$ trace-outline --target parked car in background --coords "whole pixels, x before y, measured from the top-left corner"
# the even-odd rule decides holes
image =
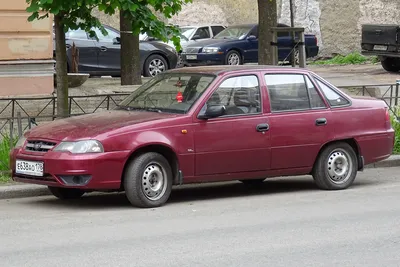
[[[79,50],[79,72],[84,73],[88,73],[92,76],[120,76],[120,68],[121,58],[120,54],[121,46],[119,41],[120,35],[119,31],[107,25],[103,25],[108,33],[105,37],[99,29],[94,29],[99,39],[91,38],[88,33],[82,30],[69,30],[66,34],[67,57],[68,67],[69,69],[72,63],[72,52],[71,48],[74,42]],[[176,68],[178,57],[176,50],[172,46],[157,42],[140,42],[139,46],[140,52],[140,63],[142,75],[146,77],[152,77],[167,70]],[[53,48],[55,56],[55,44]]]
[[[216,24],[208,24],[210,25],[192,26],[179,26],[181,33],[181,41],[180,43],[183,50],[187,45],[195,43],[199,41],[211,39],[226,28],[224,25]],[[147,41],[156,41],[163,42],[160,40],[158,40],[146,34],[140,34],[140,40]],[[182,66],[181,56],[178,60],[178,67]],[[172,47],[175,47],[172,41],[169,41],[170,42],[166,43]],[[183,51],[178,51],[179,55]]]
[[[244,183],[255,184],[262,182],[266,177],[304,175],[311,174],[319,188],[329,190],[345,189],[352,185],[358,173],[364,166],[387,158],[391,155],[394,143],[394,131],[391,125],[388,108],[383,100],[370,98],[350,97],[322,78],[309,70],[297,68],[254,66],[247,65],[182,68],[161,73],[142,86],[121,102],[115,110],[57,120],[31,129],[17,143],[11,154],[11,167],[13,179],[18,182],[47,185],[55,196],[62,199],[78,198],[89,191],[124,191],[131,204],[138,207],[156,207],[164,204],[170,196],[172,186],[191,183],[240,180]]]
[[[361,54],[368,56],[377,56],[379,59],[383,68],[389,72],[400,72],[400,42],[399,38],[400,32],[400,25],[370,24],[363,24],[362,27],[361,46],[362,50]]]
[[[206,65],[240,65],[246,63],[254,63],[258,62],[258,24],[246,24],[242,25],[229,26],[211,39],[189,44],[182,50],[182,59],[185,65],[191,66]],[[292,41],[290,33],[280,32],[278,35],[278,59],[282,61],[290,59],[291,45]],[[305,34],[305,38],[306,58],[318,56],[319,48],[316,36],[312,34]],[[299,57],[298,50],[294,50],[295,57],[298,62]],[[278,24],[278,27],[289,27],[284,24]],[[299,39],[297,35],[295,42]]]

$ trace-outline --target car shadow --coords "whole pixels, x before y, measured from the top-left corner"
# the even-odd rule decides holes
[[[317,188],[312,179],[287,178],[266,180],[262,183],[257,185],[249,185],[239,182],[209,183],[188,185],[175,187],[166,205],[178,203],[193,203],[199,201],[218,199],[235,198],[249,197],[263,195],[283,194],[297,192],[320,192],[321,190]],[[123,208],[132,207],[129,202],[124,193],[90,193],[83,196],[82,198],[74,200],[60,200],[52,196],[35,200],[28,203],[31,205],[45,205],[54,208],[75,208],[94,209]],[[356,180],[351,188],[347,189],[346,191],[354,188],[367,186],[375,184],[373,182],[362,180]]]

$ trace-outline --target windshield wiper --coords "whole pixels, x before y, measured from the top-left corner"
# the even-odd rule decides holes
[[[118,106],[118,109],[123,109],[129,111],[146,111],[162,113],[162,110],[156,108],[144,107],[138,107],[122,106]]]

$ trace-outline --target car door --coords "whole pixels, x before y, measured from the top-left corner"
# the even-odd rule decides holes
[[[268,127],[269,121],[267,116],[263,115],[262,108],[262,98],[260,92],[260,87],[259,76],[254,74],[244,74],[226,78],[220,83],[204,105],[198,115],[204,114],[207,105],[218,104],[223,104],[226,108],[226,115],[216,118],[205,120],[196,119],[194,138],[195,148],[195,170],[196,176],[213,175],[217,174],[260,171],[268,170],[270,162],[270,135],[268,131]]]
[[[119,32],[108,27],[104,27],[108,33],[107,37],[98,29],[93,29],[96,33],[99,40],[95,40],[96,45],[98,53],[98,67],[102,74],[103,75],[120,75],[120,51],[121,47],[120,44],[115,42],[115,38],[120,36]]]
[[[329,141],[334,139],[334,121],[329,106],[308,75],[287,73],[265,73],[264,77],[267,87],[269,97],[270,109],[269,120],[270,124],[271,144],[271,170],[308,167],[312,166],[317,156],[322,145]]]
[[[70,30],[65,34],[66,40],[67,56],[69,68],[69,71],[71,71],[72,63],[72,49],[73,43],[78,48],[79,52],[78,68],[78,72],[88,72],[90,73],[97,70],[98,65],[97,62],[97,50],[95,42],[89,38],[86,32],[80,29],[76,30]]]

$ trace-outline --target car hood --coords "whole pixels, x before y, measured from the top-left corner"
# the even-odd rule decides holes
[[[179,116],[178,114],[173,114],[139,111],[134,111],[115,110],[111,111],[101,112],[91,114],[78,116],[57,120],[40,125],[32,129],[29,134],[29,138],[40,138],[58,141],[76,140],[95,137],[99,135],[120,128],[146,122],[159,120]]]
[[[187,47],[198,47],[215,46],[222,45],[232,41],[236,41],[239,39],[206,39],[208,40],[197,41],[189,44]]]

